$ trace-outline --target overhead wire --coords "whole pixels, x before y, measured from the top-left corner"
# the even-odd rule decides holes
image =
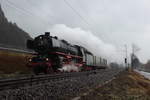
[[[76,16],[77,14],[80,18],[87,26],[92,28],[91,25],[80,13],[73,7],[72,6],[67,0],[64,0],[64,1],[66,4],[67,5],[76,13]],[[23,8],[18,7],[17,5],[10,1],[8,0],[4,0],[6,1],[8,1],[6,2],[10,5],[8,6],[12,6],[21,12],[22,12],[28,15],[32,16],[36,16],[37,17],[36,15],[29,11]],[[38,16],[39,19],[43,21],[41,22],[46,21],[42,19]],[[50,21],[49,23],[52,25],[52,24]],[[26,0],[26,1],[27,1],[28,0]],[[44,24],[44,23],[43,22],[43,24]]]
[[[35,8],[33,2],[32,4],[31,0],[25,0],[28,4],[28,5],[33,7],[34,8]],[[48,16],[52,18],[54,16],[50,15]],[[32,12],[35,12],[32,10],[31,8]],[[39,8],[38,11],[40,11]],[[44,13],[43,14],[44,16]],[[40,17],[40,16],[39,15],[39,17]],[[51,23],[52,25],[52,22]]]
[[[7,2],[6,5],[7,5],[12,8],[12,7],[18,10],[20,13],[25,14],[31,16],[29,13],[25,12],[17,7],[12,5],[11,4]]]
[[[23,8],[21,8],[17,6],[15,6],[17,5],[12,2],[8,0],[5,0],[6,2],[18,9],[24,12],[29,14],[30,15],[34,15],[32,13]]]
[[[38,16],[27,10],[23,8],[19,7],[15,4],[12,2],[8,0],[4,0],[8,3],[6,4],[9,4],[9,6],[13,7],[22,12],[26,14],[27,15],[40,19],[43,24],[46,24],[42,22],[48,22],[44,20]],[[52,23],[50,21],[49,23],[52,25]]]
[[[72,6],[67,0],[64,0],[64,1],[66,4],[67,5],[79,16],[82,20],[83,22],[84,20],[84,24],[85,23],[89,26],[91,26],[87,20],[83,17],[79,14],[81,13],[77,13],[79,12],[74,8]]]
[[[89,26],[91,26],[91,25],[79,12],[73,7],[72,6],[67,0],[64,0],[64,1],[72,10],[73,11],[80,17],[80,20],[81,18],[84,22],[85,23]],[[103,39],[105,41],[103,34],[102,36],[101,34],[101,39]],[[96,36],[96,33],[94,29],[92,29],[92,32],[95,33]],[[92,26],[91,28],[93,28]],[[107,38],[109,38],[108,36]],[[92,19],[91,18],[91,20],[92,20]]]
[[[98,33],[96,32],[95,32],[91,24],[78,12],[67,0],[64,0],[65,4],[69,6],[72,10],[73,11],[76,13],[85,24],[93,29],[93,31],[92,29],[93,33]],[[102,38],[104,37],[100,37]],[[103,40],[104,40],[105,39],[103,39]]]

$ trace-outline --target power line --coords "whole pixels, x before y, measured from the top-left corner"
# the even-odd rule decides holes
[[[31,6],[35,8],[33,2],[32,4],[31,0],[24,0],[29,4],[27,5]],[[53,18],[52,14],[51,16],[50,14],[49,17]],[[31,8],[32,12],[35,12],[32,10]],[[40,11],[39,8],[38,11]]]
[[[17,6],[12,2],[8,0],[6,0],[8,3],[16,8],[21,10],[24,11],[24,12],[29,14],[30,15],[34,15],[32,13],[23,8],[21,8]]]
[[[81,7],[80,3],[78,9],[80,6],[80,9],[84,10],[84,14],[85,14],[89,17],[86,18],[90,20],[89,21],[93,24],[91,25],[95,24],[95,19],[94,21],[92,17],[88,16],[89,15],[85,13],[87,10],[85,11],[86,10],[82,7]]]
[[[15,6],[10,4],[10,3],[7,2],[6,5],[9,5],[7,6],[12,7],[18,10],[20,13],[25,14],[31,16],[30,14],[22,10]]]
[[[31,12],[23,8],[18,7],[17,5],[12,2],[8,0],[6,0],[8,4],[22,12],[26,14],[31,16],[38,17],[38,19],[40,19],[44,25],[46,23],[43,23],[44,22],[42,21],[47,22],[41,18],[38,16],[37,16]],[[51,25],[53,24],[49,22]]]
[[[91,25],[95,24],[96,26],[96,23],[94,19],[92,17],[88,16],[87,19],[89,19],[89,20],[92,24]],[[111,34],[112,33],[112,24],[110,30],[111,29],[110,32],[111,30]],[[104,37],[101,33],[101,38]],[[106,37],[109,38],[110,41],[110,37],[108,36]],[[78,7],[83,8],[81,6]],[[93,30],[95,29],[94,27]],[[85,9],[84,8],[84,10],[85,10]],[[87,14],[86,13],[86,15],[87,15]]]
[[[92,28],[90,23],[82,16],[80,14],[77,10],[73,7],[72,6],[67,0],[64,0],[65,3],[77,14],[80,18],[81,19],[83,20],[86,25],[91,27]],[[98,32],[93,32],[93,33],[97,33]],[[101,39],[103,37],[102,35]],[[94,29],[92,30],[94,31]]]
[[[87,20],[79,14],[81,13],[77,13],[79,12],[74,8],[72,6],[68,1],[64,0],[64,2],[77,14],[88,26],[92,26],[87,22],[89,21],[85,21]]]

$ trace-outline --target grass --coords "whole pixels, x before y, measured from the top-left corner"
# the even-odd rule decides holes
[[[109,83],[104,85],[105,86],[95,88],[91,91],[87,92],[86,95],[81,95],[81,98],[78,100],[150,100],[150,80],[147,79],[143,76],[133,71],[127,71],[125,72],[120,75],[115,79]]]
[[[28,58],[32,56],[29,54],[22,53],[18,53],[10,51],[4,50],[0,50],[0,75],[9,74],[9,75],[12,74],[18,74],[22,73],[23,74],[30,73],[29,67],[28,69],[26,65],[27,64]]]

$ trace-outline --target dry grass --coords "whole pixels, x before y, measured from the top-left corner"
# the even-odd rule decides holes
[[[27,59],[31,56],[30,54],[18,53],[4,50],[0,50],[0,74],[4,74],[17,73],[29,73],[29,70],[26,65],[27,63]]]
[[[127,71],[123,73],[118,77],[111,82],[101,87],[98,87],[87,93],[87,95],[82,95],[80,99],[81,100],[150,100],[150,80],[147,79],[141,75],[137,73],[132,71],[128,72]]]

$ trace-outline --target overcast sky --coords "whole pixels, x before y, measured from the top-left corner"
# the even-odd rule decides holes
[[[76,43],[81,42],[84,46],[86,43],[93,47],[89,49],[94,51],[95,53],[94,48],[101,47],[99,50],[100,54],[106,54],[108,58],[122,59],[125,54],[124,49],[124,45],[127,44],[128,48],[128,53],[131,53],[131,46],[134,42],[140,49],[137,54],[142,62],[146,62],[150,57],[150,0],[0,0],[3,9],[8,20],[14,22],[23,29],[27,32],[33,37],[34,37],[46,31],[52,31],[54,35],[57,35],[70,41]],[[74,39],[74,37],[77,38],[78,39]],[[87,42],[92,42],[92,44]]]

